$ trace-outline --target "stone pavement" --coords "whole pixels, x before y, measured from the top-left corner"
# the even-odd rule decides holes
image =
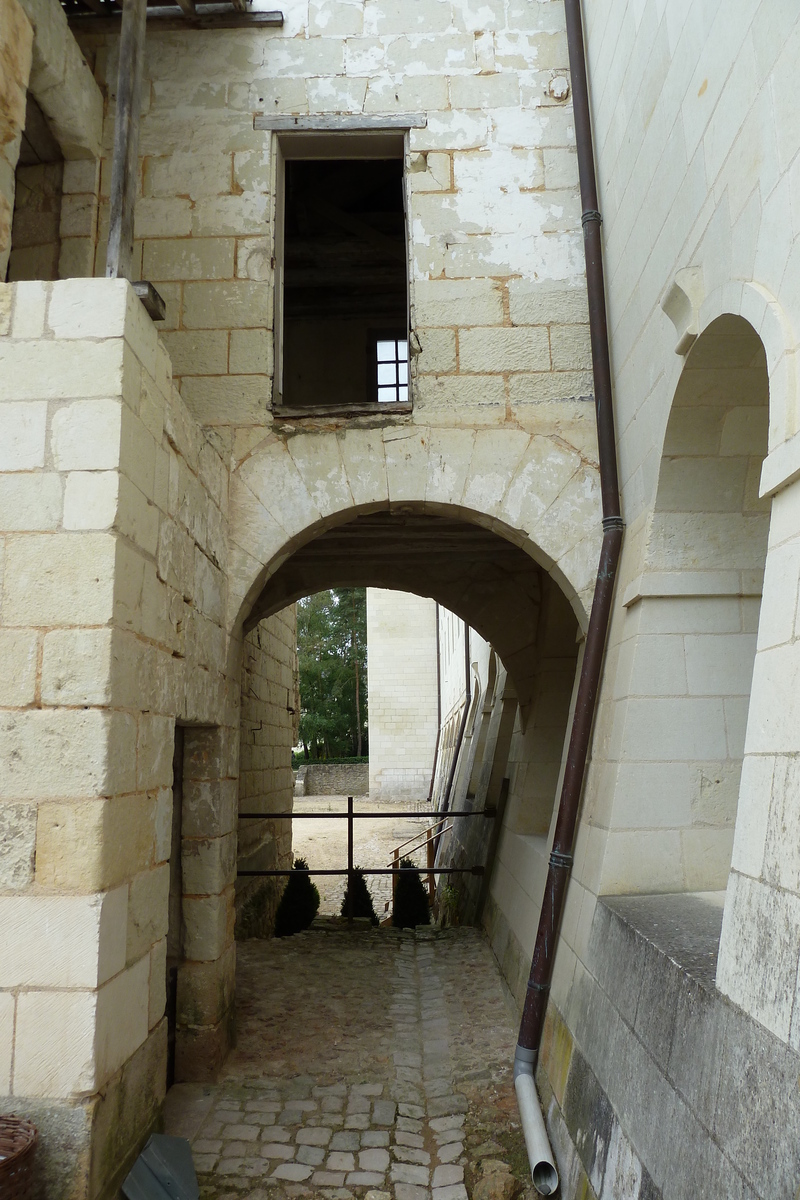
[[[531,1183],[514,1101],[511,1067],[517,1025],[493,957],[481,933],[473,929],[411,931],[330,928],[279,940],[246,942],[238,944],[238,1042],[217,1085],[177,1085],[167,1100],[167,1131],[191,1138],[203,1200],[278,1200],[282,1197],[324,1197],[329,1200],[466,1200],[469,1194],[489,1200],[509,1200]]]

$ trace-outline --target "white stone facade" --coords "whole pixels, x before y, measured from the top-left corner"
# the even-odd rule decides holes
[[[370,588],[367,592],[368,683],[369,705],[369,793],[372,798],[420,801],[427,798],[430,788],[437,729],[436,606],[433,601],[406,593]]]

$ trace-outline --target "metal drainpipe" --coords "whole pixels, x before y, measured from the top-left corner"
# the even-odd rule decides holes
[[[573,858],[573,846],[608,629],[623,533],[619,494],[602,250],[584,42],[580,0],[564,0],[580,185],[599,458],[604,533],[553,842],[514,1063],[514,1076],[535,1187],[543,1195],[551,1195],[559,1184],[533,1080],[548,999],[560,921]]]
[[[436,635],[436,661],[437,683],[437,731],[429,791],[427,799],[430,805],[433,796],[441,735],[441,657],[439,611],[439,602],[435,603]]]
[[[467,622],[463,620],[465,641],[465,701],[464,710],[459,727],[456,743],[449,773],[442,807],[440,811],[444,813],[448,812],[452,789],[457,769],[458,761],[465,732],[472,697],[470,655],[470,628]]]

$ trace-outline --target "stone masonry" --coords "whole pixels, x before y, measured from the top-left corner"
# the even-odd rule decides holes
[[[245,638],[242,683],[241,739],[239,777],[239,810],[251,812],[291,812],[293,799],[292,747],[296,740],[299,717],[299,685],[296,651],[296,614],[292,607],[258,624]],[[240,869],[285,869],[292,866],[291,827],[290,821],[242,821],[238,836],[238,861]],[[238,935],[270,934],[275,912],[283,887],[280,879],[237,879],[236,903]]]
[[[511,1067],[514,1021],[488,947],[476,930],[340,932],[334,926],[268,944],[243,943],[240,955],[240,1040],[221,1081],[214,1088],[183,1085],[170,1094],[167,1129],[191,1138],[203,1198],[263,1197],[279,1189],[295,1195],[393,1197],[397,1200],[464,1200],[483,1176],[494,1175],[512,1196],[527,1182],[521,1136],[512,1105]],[[469,979],[468,1004],[454,983]]]
[[[370,765],[369,791],[372,798],[421,800],[428,796],[436,738],[437,683],[436,674],[436,608],[431,600],[409,594],[371,588],[367,592],[367,629],[368,641]]]
[[[456,769],[458,798],[508,797],[489,877],[474,898],[514,996],[521,1001],[541,904],[571,705],[596,580],[601,518],[570,72],[562,0],[312,0],[287,6],[282,28],[167,29],[148,22],[133,273],[155,283],[168,305],[158,332],[126,281],[102,279],[115,114],[118,36],[88,19],[77,41],[58,0],[4,0],[0,7],[0,271],[5,279],[17,211],[16,264],[61,278],[0,283],[0,920],[8,936],[0,966],[0,1106],[32,1115],[42,1132],[37,1187],[46,1200],[108,1200],[161,1114],[172,1044],[177,1078],[204,1087],[224,1071],[225,1100],[244,1105],[262,1079],[264,1111],[288,1136],[258,1145],[291,1147],[291,1157],[258,1156],[268,1180],[281,1165],[345,1173],[326,1156],[386,1151],[417,1183],[352,1159],[391,1188],[469,1188],[433,1175],[442,1161],[432,1105],[471,1095],[451,1010],[448,1029],[418,1043],[427,1012],[482,993],[465,960],[454,975],[423,941],[396,942],[398,1064],[375,1036],[364,1070],[344,1006],[315,1026],[335,1068],[281,1045],[275,1054],[303,1095],[280,1093],[284,1069],[233,1057],[239,788],[266,806],[283,786],[288,718],[288,625],[263,626],[315,584],[406,588],[458,610],[496,655],[494,701],[478,700]],[[773,1104],[795,1113],[800,1043],[800,865],[798,854],[800,492],[798,11],[763,0],[607,0],[584,6],[625,535],[571,877],[560,931],[540,1081],[570,1196],[780,1200],[797,1189],[794,1128]],[[406,215],[410,404],[349,418],[326,410],[298,418],[273,407],[281,154],[308,123],[397,119]],[[699,905],[719,914],[714,981],[694,987],[691,944],[677,938],[659,959],[641,925],[673,928]],[[60,201],[17,163],[30,99],[40,108],[64,162]],[[53,203],[52,212],[46,266],[22,244],[26,217]],[[419,1104],[421,1130],[379,1121],[363,1104]],[[390,1144],[333,1150],[334,1132],[388,1133]],[[168,1014],[164,987],[170,936],[178,985]],[[245,975],[242,1030],[262,1001]],[[370,533],[381,553],[358,558],[352,539]],[[332,1129],[325,1147],[297,1138],[304,1127]],[[309,1017],[280,989],[287,1022]],[[401,1145],[431,1156],[430,1164],[397,1157]]]

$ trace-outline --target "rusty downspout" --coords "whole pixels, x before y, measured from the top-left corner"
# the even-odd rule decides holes
[[[573,847],[612,605],[613,594],[623,535],[618,478],[602,250],[584,42],[580,0],[565,0],[565,9],[581,197],[602,503],[603,541],[583,659],[544,897],[539,921],[515,1059],[515,1074],[534,1075],[546,1010],[562,910],[573,859]]]

